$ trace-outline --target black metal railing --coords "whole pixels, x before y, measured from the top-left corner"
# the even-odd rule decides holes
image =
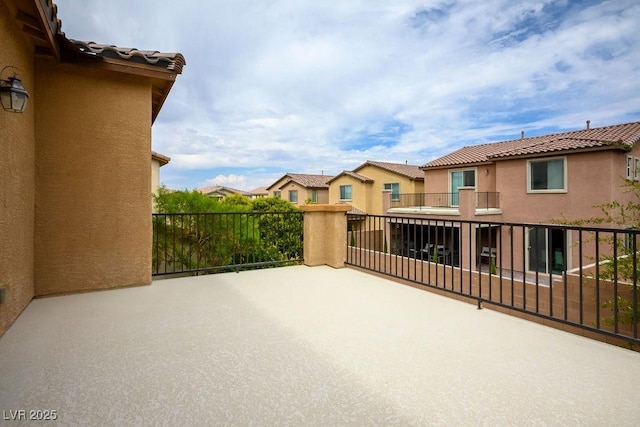
[[[459,206],[459,193],[409,193],[403,194],[392,195],[390,208],[398,208],[409,207],[421,209],[438,208],[446,208]],[[499,208],[499,192],[476,192],[476,209],[482,209]]]
[[[500,193],[496,192],[476,192],[476,209],[485,209],[500,208],[500,203],[499,197]]]
[[[361,218],[355,231],[348,231],[347,264],[432,288],[477,302],[479,308],[488,304],[510,313],[531,316],[546,324],[550,320],[562,328],[580,333],[587,331],[599,334],[603,340],[634,346],[640,345],[638,329],[640,318],[638,279],[639,274],[640,231],[634,230],[551,225],[466,221],[368,215]]]
[[[391,208],[412,207],[421,208],[426,208],[449,207],[456,206],[458,193],[408,193],[406,194],[399,194],[392,197],[391,204]]]
[[[201,213],[153,214],[153,240],[152,275],[156,276],[172,274],[191,274],[210,273],[218,271],[238,270],[300,263],[303,259],[303,212],[247,212],[245,213]]]

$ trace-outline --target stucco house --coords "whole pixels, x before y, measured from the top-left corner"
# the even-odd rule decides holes
[[[313,174],[287,173],[265,189],[270,196],[285,199],[297,206],[304,205],[308,200],[312,203],[326,204],[329,200],[329,187],[328,183],[334,176],[319,174],[321,175]]]
[[[0,137],[4,155],[0,157],[0,315],[0,335],[35,296],[146,284],[151,282],[152,205],[151,200],[152,176],[151,127],[185,63],[182,54],[139,50],[70,39],[62,32],[56,5],[50,0],[0,0],[0,78],[3,88],[16,75],[28,93],[28,103],[23,113],[16,113],[0,108]]]
[[[427,219],[433,222],[424,226],[421,238],[430,243],[437,232],[441,232],[441,239],[455,253],[460,237],[459,225],[455,221],[465,220],[510,223],[551,224],[555,221],[573,220],[601,216],[601,212],[595,205],[616,201],[625,203],[633,197],[624,182],[640,181],[640,122],[636,122],[592,128],[589,121],[581,130],[530,137],[525,137],[524,133],[517,139],[465,147],[422,165],[426,184],[424,194],[408,195],[397,202],[388,200],[389,214]],[[571,234],[559,229],[533,226],[528,228],[525,236],[513,236],[517,243],[524,239],[525,254],[513,253],[514,261],[517,265],[526,265],[528,270],[549,273],[558,273],[570,269],[576,256]],[[496,225],[477,227],[478,250],[497,252],[500,238],[509,229]]]
[[[235,194],[244,196],[252,199],[253,194],[249,192],[224,186],[215,185],[202,188],[198,190],[203,194],[213,198],[222,199],[227,196]]]
[[[368,160],[351,171],[344,171],[328,181],[329,185],[329,203],[347,203],[353,206],[357,211],[374,215],[381,215],[386,213],[383,204],[383,191],[388,192],[390,200],[399,201],[402,193],[422,193],[424,186],[424,173],[419,166],[399,163],[384,162]]]
[[[249,191],[250,194],[251,192],[251,197],[252,199],[256,199],[262,197],[268,197],[269,195],[269,191],[268,193],[267,187],[258,187]]]

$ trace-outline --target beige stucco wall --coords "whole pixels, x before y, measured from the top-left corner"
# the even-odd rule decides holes
[[[371,190],[367,187],[371,187],[372,183],[365,183],[353,177],[346,175],[342,175],[332,180],[329,185],[329,204],[343,203],[347,203],[358,209],[365,211],[368,213],[374,213],[369,211],[370,207],[370,196]],[[352,200],[344,201],[340,201],[340,185],[352,185]]]
[[[352,185],[352,194],[353,200],[348,202],[357,208],[365,211],[369,214],[376,215],[386,214],[383,208],[383,196],[384,184],[389,183],[399,183],[399,188],[400,194],[419,193],[424,193],[424,183],[421,181],[416,181],[372,165],[366,165],[356,172],[374,181],[366,183],[348,175],[343,175],[331,181],[329,192],[329,203],[334,204],[340,202],[340,185]]]
[[[306,201],[312,199],[312,193],[314,189],[305,187],[297,183],[291,181],[283,185],[279,184],[277,188],[281,188],[281,198],[285,200],[289,201],[289,191],[298,191],[298,199],[297,203],[291,203],[297,206],[304,206]],[[328,195],[328,190],[324,189],[316,189],[319,204],[326,204],[329,198]],[[273,189],[270,193],[270,196],[273,196]]]
[[[36,120],[36,162],[37,166],[36,187],[35,287],[36,295],[42,295],[143,284],[151,282],[151,204],[150,199],[151,177],[149,173],[151,122],[151,87],[149,79],[41,60],[37,64],[36,82],[38,105]]]
[[[6,300],[0,307],[0,336],[33,298],[34,288],[33,266],[34,262],[34,197],[35,164],[34,113],[35,89],[32,53],[33,47],[26,40],[14,21],[9,19],[10,13],[6,8],[4,2],[0,2],[0,69],[8,65],[15,66],[18,70],[19,76],[30,95],[29,103],[25,112],[21,114],[6,112],[0,108],[0,144],[2,151],[0,158],[0,287],[4,288]],[[2,78],[12,77],[12,72],[6,70]]]

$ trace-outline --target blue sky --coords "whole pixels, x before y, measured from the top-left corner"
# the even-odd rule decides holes
[[[636,0],[597,1],[427,0],[280,0],[272,2],[241,0],[182,0],[178,7],[153,0],[122,1],[56,0],[63,30],[69,38],[184,54],[187,62],[153,127],[153,149],[173,158],[161,171],[161,181],[171,188],[197,188],[215,184],[244,189],[270,185],[286,172],[336,174],[370,160],[423,164],[462,146],[519,137],[522,129],[529,135],[582,128],[589,119],[593,127],[640,120],[640,6]]]

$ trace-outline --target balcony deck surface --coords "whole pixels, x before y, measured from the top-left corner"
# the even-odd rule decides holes
[[[158,281],[149,286],[34,300],[0,340],[0,415],[6,419],[15,410],[56,410],[60,425],[193,425],[216,424],[247,425],[545,425],[637,425],[640,418],[640,354],[443,297],[351,269],[299,266]]]

